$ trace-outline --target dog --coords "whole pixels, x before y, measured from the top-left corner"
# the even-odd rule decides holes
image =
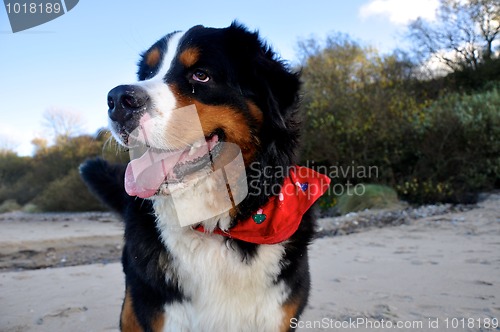
[[[299,318],[307,303],[310,289],[310,277],[307,251],[315,230],[314,202],[328,189],[329,178],[306,168],[295,166],[300,124],[298,110],[300,81],[299,74],[290,69],[258,35],[236,21],[226,28],[194,27],[185,32],[174,32],[163,37],[142,54],[138,67],[138,83],[116,86],[108,95],[109,128],[116,141],[132,153],[129,165],[112,164],[100,159],[87,160],[80,168],[82,178],[92,192],[125,220],[125,231],[122,261],[126,287],[120,319],[121,331],[291,331],[290,321]]]

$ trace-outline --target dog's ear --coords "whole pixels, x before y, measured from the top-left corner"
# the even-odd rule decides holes
[[[241,71],[243,71],[243,79],[249,87],[248,92],[265,114],[270,117],[270,122],[275,129],[285,129],[288,124],[289,118],[292,117],[299,100],[299,93],[300,85],[299,74],[292,71],[283,61],[279,60],[277,56],[267,44],[260,39],[257,32],[250,32],[246,27],[234,21],[231,26],[227,28],[230,48],[233,52],[237,52],[235,59],[244,59],[239,66]]]

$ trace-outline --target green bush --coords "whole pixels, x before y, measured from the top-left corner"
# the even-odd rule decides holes
[[[500,90],[494,88],[490,91],[473,94],[448,94],[437,100],[423,110],[424,114],[420,121],[414,123],[414,131],[419,138],[416,145],[407,147],[414,150],[415,160],[414,165],[406,168],[411,171],[399,177],[396,188],[401,197],[416,203],[425,203],[438,201],[445,202],[473,202],[477,193],[481,191],[492,190],[500,184]]]
[[[352,190],[349,190],[341,196],[338,199],[336,207],[341,214],[345,214],[352,212],[361,211],[367,209],[385,209],[401,207],[396,191],[389,187],[381,185],[367,184],[359,184],[356,191]]]
[[[21,207],[15,200],[11,199],[5,201],[0,204],[0,213],[3,213],[17,211],[21,209]]]
[[[37,213],[42,211],[36,205],[32,203],[28,203],[22,207],[22,211],[24,212],[31,213]]]
[[[18,185],[29,173],[33,173],[33,164],[31,158],[27,157],[21,157],[12,152],[0,153],[0,202],[12,199],[21,204],[28,202],[24,199],[23,194]],[[24,196],[28,196],[25,193]]]
[[[103,210],[104,208],[90,193],[81,179],[77,169],[73,169],[65,176],[50,183],[48,187],[37,196],[32,202],[43,211],[78,211]]]

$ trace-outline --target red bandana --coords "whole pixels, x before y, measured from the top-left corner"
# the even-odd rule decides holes
[[[302,219],[303,214],[310,208],[315,201],[321,197],[328,188],[331,180],[326,176],[306,167],[296,166],[290,169],[289,176],[285,178],[279,195],[271,197],[269,201],[254,214],[249,218],[240,222],[232,228],[225,232],[220,229],[215,229],[214,233],[251,243],[262,244],[274,244],[282,242],[288,239],[296,232]],[[195,228],[197,231],[204,232],[204,228],[201,225]]]

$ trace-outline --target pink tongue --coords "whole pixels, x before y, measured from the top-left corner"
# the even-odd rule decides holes
[[[168,173],[172,170],[181,157],[184,151],[164,152],[153,152],[149,150],[138,159],[131,160],[127,166],[125,174],[125,191],[131,196],[137,196],[141,198],[147,198],[153,196],[157,191],[166,178]]]
[[[218,136],[214,135],[208,142],[204,142],[195,152],[190,155],[188,150],[179,150],[175,151],[159,152],[149,149],[139,158],[131,160],[127,166],[125,174],[125,191],[131,196],[137,196],[141,198],[148,198],[154,195],[158,190],[167,177],[173,176],[173,169],[177,163],[192,161],[209,153],[218,142]]]

